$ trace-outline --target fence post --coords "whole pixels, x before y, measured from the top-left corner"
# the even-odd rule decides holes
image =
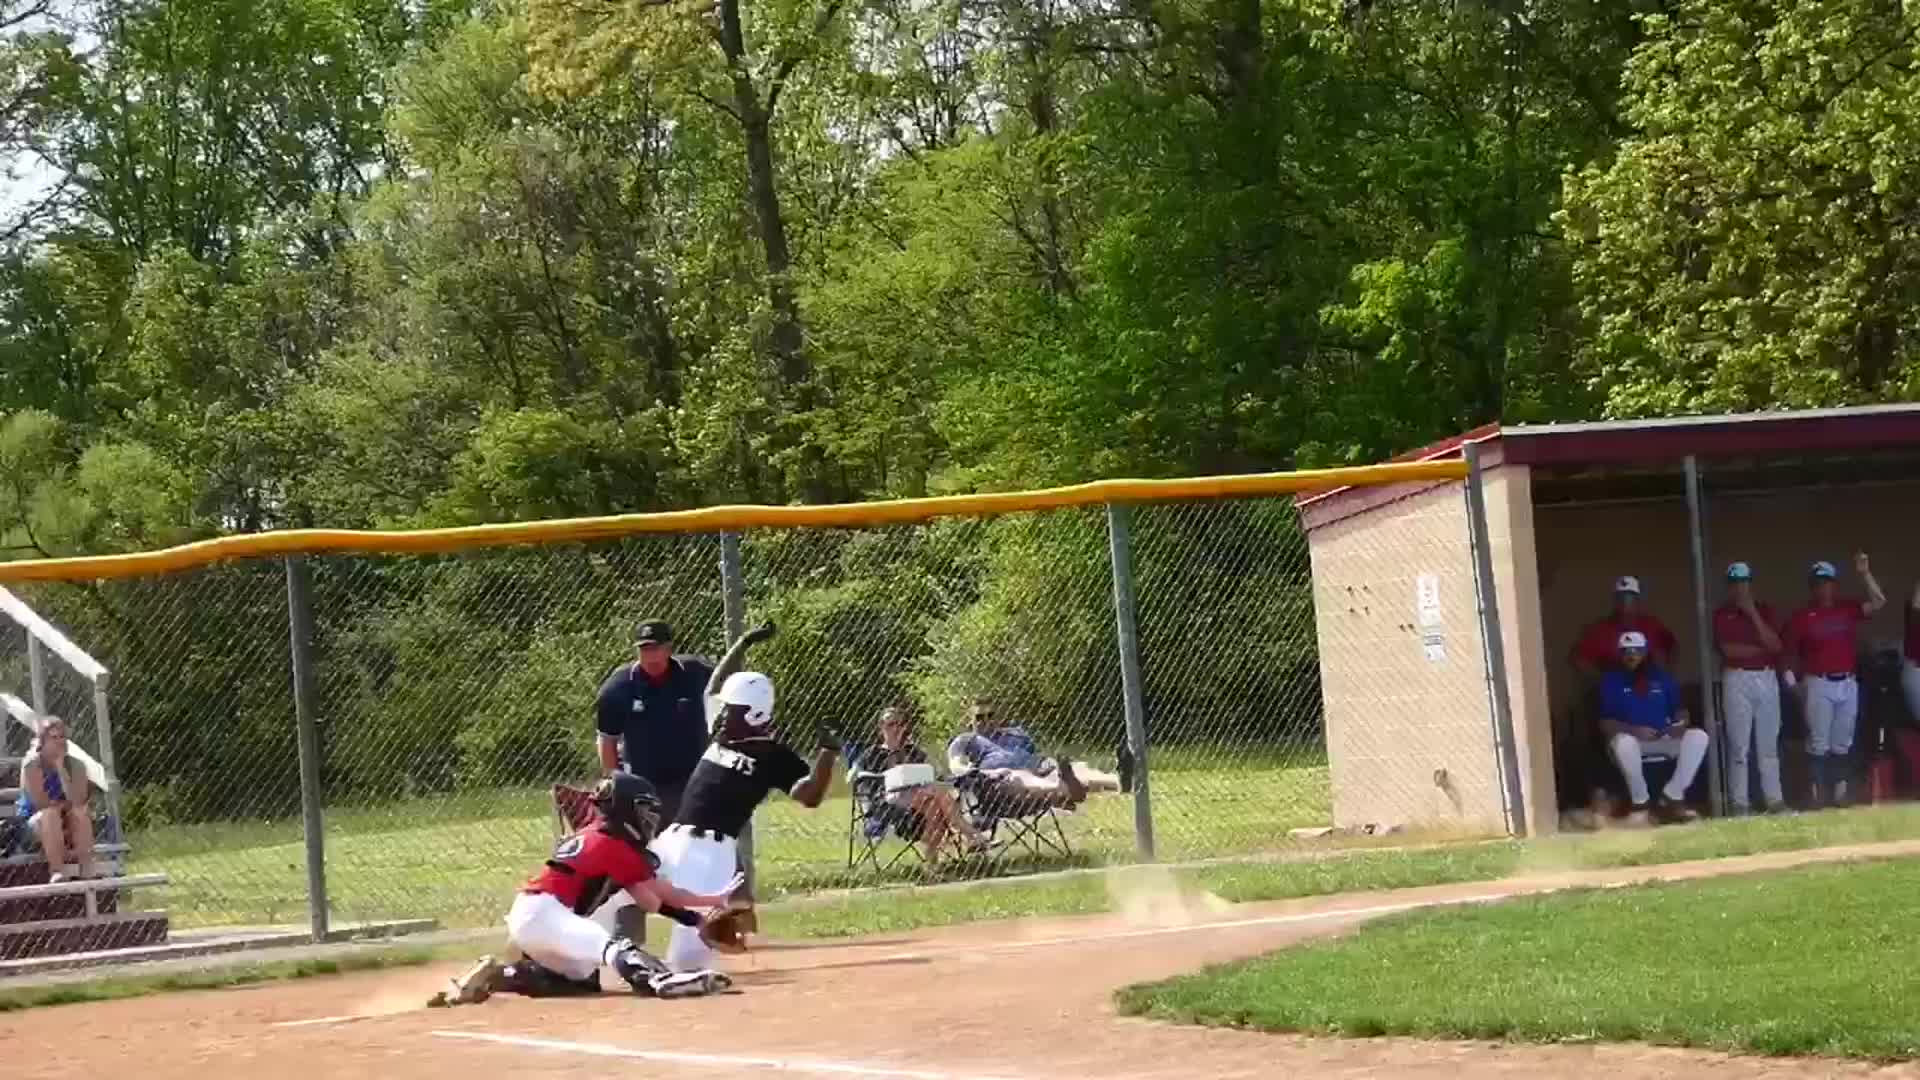
[[[44,716],[48,712],[47,693],[47,683],[44,646],[35,635],[32,628],[27,627],[27,650],[30,673],[30,689],[32,704],[35,712]]]
[[[325,942],[328,934],[328,897],[325,884],[320,751],[316,713],[311,649],[314,630],[310,598],[309,572],[304,556],[292,555],[285,557],[294,705],[297,729],[302,809],[312,938],[316,942]]]
[[[1474,560],[1474,574],[1490,700],[1502,783],[1505,788],[1509,825],[1514,837],[1524,837],[1528,834],[1516,739],[1514,732],[1506,664],[1491,551],[1483,484],[1484,476],[1477,444],[1468,440],[1461,449],[1469,472],[1466,484],[1469,534]]]
[[[1694,588],[1697,654],[1703,726],[1710,736],[1708,769],[1711,807],[1716,817],[1725,815],[1725,759],[1723,751],[1723,726],[1715,698],[1714,653],[1711,610],[1707,590],[1706,541],[1701,472],[1696,456],[1690,454],[1683,459],[1689,522],[1691,564]]]
[[[1110,557],[1125,719],[1129,746],[1133,759],[1134,820],[1137,852],[1142,860],[1153,861],[1155,851],[1148,777],[1148,743],[1138,656],[1134,580],[1130,541],[1130,512],[1127,506],[1108,503],[1106,507],[1110,546]]]
[[[733,532],[721,533],[721,573],[725,640],[728,647],[746,631],[745,588],[741,557],[740,534]],[[753,834],[750,820],[739,837],[737,846],[740,868],[746,876],[746,887],[748,896],[757,898]]]
[[[116,764],[109,706],[108,675],[104,672],[93,681],[93,704],[96,737],[100,762],[109,779],[105,794],[108,826],[105,843],[120,843],[123,839],[119,797],[122,781]]]

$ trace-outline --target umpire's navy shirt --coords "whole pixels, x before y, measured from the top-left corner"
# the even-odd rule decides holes
[[[692,656],[674,656],[664,679],[655,682],[634,662],[624,663],[609,674],[599,689],[596,706],[598,732],[621,739],[621,756],[630,771],[649,780],[658,787],[678,789],[686,783],[710,740],[702,698],[713,669],[703,661]]]

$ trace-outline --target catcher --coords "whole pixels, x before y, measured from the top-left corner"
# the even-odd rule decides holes
[[[696,934],[713,921],[716,940],[737,937],[734,917],[722,911],[740,880],[711,895],[683,891],[655,876],[659,859],[647,848],[658,825],[659,797],[648,780],[620,771],[600,782],[594,794],[595,817],[589,826],[561,840],[541,872],[527,882],[506,916],[510,945],[522,955],[507,964],[485,956],[428,1003],[433,1006],[480,1003],[499,991],[537,997],[598,993],[603,961],[640,995],[664,998],[700,996],[727,990],[732,982],[724,973],[706,969],[671,972],[660,960],[623,938],[615,938],[587,916],[618,890],[643,909],[673,920]]]

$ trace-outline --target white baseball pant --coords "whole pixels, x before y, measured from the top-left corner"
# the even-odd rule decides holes
[[[1784,802],[1780,768],[1781,703],[1778,677],[1773,670],[1727,669],[1723,675],[1723,695],[1727,727],[1729,798],[1736,811],[1749,810],[1749,763],[1751,752],[1756,751],[1763,799],[1770,806]]]
[[[1663,796],[1674,801],[1681,801],[1703,763],[1710,740],[1703,729],[1690,728],[1680,737],[1669,736],[1643,743],[1633,735],[1623,732],[1614,736],[1611,747],[1616,762],[1627,782],[1632,803],[1637,807],[1644,807],[1650,800],[1643,764],[1643,755],[1661,755],[1676,758],[1676,767],[1672,778],[1663,790]]]
[[[1913,660],[1906,660],[1902,672],[1902,685],[1909,712],[1916,722],[1920,722],[1920,663]]]
[[[660,876],[676,887],[695,894],[708,895],[724,893],[738,869],[736,841],[731,837],[695,836],[691,827],[676,824],[663,831],[650,847],[661,860]],[[715,953],[700,937],[697,929],[675,923],[671,931],[664,962],[677,973],[709,970],[715,962]]]
[[[1843,756],[1850,752],[1854,738],[1858,709],[1858,682],[1851,674],[1840,680],[1817,675],[1809,675],[1806,679],[1805,713],[1809,731],[1807,752],[1815,756],[1826,755]]]
[[[598,923],[576,914],[552,895],[523,893],[515,899],[505,920],[511,944],[535,962],[570,979],[579,980],[592,976],[602,965],[611,937]]]

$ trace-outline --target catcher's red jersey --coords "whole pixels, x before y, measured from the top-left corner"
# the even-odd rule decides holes
[[[651,852],[638,848],[626,839],[597,827],[590,827],[562,839],[542,870],[525,884],[524,891],[552,895],[578,914],[587,915],[599,907],[612,892],[654,878],[658,860]]]

